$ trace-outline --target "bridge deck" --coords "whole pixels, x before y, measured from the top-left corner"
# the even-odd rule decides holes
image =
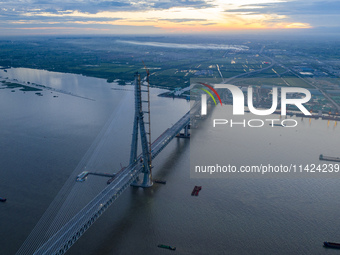
[[[142,164],[139,161],[142,156],[140,155],[135,163],[131,164],[118,174],[115,180],[105,188],[91,201],[45,243],[33,254],[64,254],[84,233],[99,217],[119,196],[138,176],[142,172],[143,168]],[[190,123],[190,112],[188,112],[176,123],[153,142],[151,148],[152,154],[152,158],[155,158],[184,127]]]

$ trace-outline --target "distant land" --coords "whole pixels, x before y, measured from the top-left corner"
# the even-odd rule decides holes
[[[0,38],[0,65],[3,70],[9,67],[22,67],[77,74],[105,79],[109,82],[118,81],[121,86],[130,83],[135,72],[146,74],[143,62],[150,71],[150,86],[166,88],[172,90],[188,87],[191,79],[210,79],[210,81],[221,82],[232,79],[233,84],[241,86],[288,86],[309,88],[314,96],[314,103],[310,107],[311,111],[339,112],[340,96],[340,53],[339,40],[334,37],[330,38],[322,37],[314,38],[303,36],[259,36],[253,35],[215,36],[148,36],[60,36],[18,37]],[[271,101],[264,89],[262,100],[257,103],[261,106],[267,106]]]

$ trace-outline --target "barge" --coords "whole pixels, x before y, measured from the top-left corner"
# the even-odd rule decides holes
[[[171,246],[167,245],[159,244],[158,246],[159,248],[163,248],[171,250],[176,250],[176,247]]]
[[[340,243],[328,242],[324,242],[324,247],[331,248],[340,249]]]
[[[320,160],[331,161],[340,162],[340,158],[338,157],[325,156],[322,154],[320,154],[319,159]]]
[[[202,188],[202,186],[195,186],[191,194],[193,196],[198,196],[199,192]]]

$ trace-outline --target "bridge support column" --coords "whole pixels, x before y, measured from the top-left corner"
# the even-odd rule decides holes
[[[190,124],[187,125],[183,128],[184,132],[185,133],[180,133],[175,136],[178,138],[188,138],[189,140],[190,136],[189,130],[190,128]]]

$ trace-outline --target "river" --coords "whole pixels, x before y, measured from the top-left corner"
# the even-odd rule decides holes
[[[114,203],[70,250],[68,254],[169,254],[174,252],[158,248],[158,244],[177,246],[176,254],[321,254],[328,252],[322,245],[323,241],[340,241],[339,205],[340,201],[337,196],[340,190],[337,178],[190,178],[190,145],[188,139],[174,139],[153,162],[154,178],[167,180],[166,185],[156,184],[150,189],[130,188]],[[120,169],[120,164],[127,165],[129,157],[134,106],[132,85],[121,86],[105,80],[77,75],[22,68],[0,69],[0,80],[34,83],[45,86],[41,92],[21,91],[17,88],[5,88],[0,90],[0,143],[2,150],[0,154],[0,195],[9,201],[0,204],[1,229],[0,234],[0,254],[15,254],[57,194],[94,142],[105,138],[93,166],[104,172],[114,172]],[[251,156],[251,160],[261,156],[264,148],[279,146],[280,142],[288,140],[302,143],[307,152],[298,156],[305,162],[309,162],[316,152],[332,146],[330,153],[338,152],[339,131],[332,121],[328,126],[327,121],[299,119],[299,131],[281,136],[267,127],[255,131],[256,140],[253,133],[243,139],[249,142],[248,146],[237,145],[241,131],[236,129],[229,132],[218,133],[223,137],[214,138],[225,141],[225,157],[237,161],[238,152]],[[151,89],[152,134],[154,139],[189,110],[189,103],[182,99],[163,98],[156,96],[165,90]],[[291,160],[296,153],[286,153],[293,148],[281,146],[278,154]],[[206,154],[208,158],[216,148],[213,141],[206,144]],[[203,186],[199,196],[194,198],[190,194],[195,185]],[[202,140],[199,131],[191,138]],[[109,126],[111,131],[103,136],[103,129]],[[271,139],[266,139],[268,132],[274,132]],[[263,144],[258,147],[259,141],[265,140]],[[107,125],[108,120],[115,125]]]

